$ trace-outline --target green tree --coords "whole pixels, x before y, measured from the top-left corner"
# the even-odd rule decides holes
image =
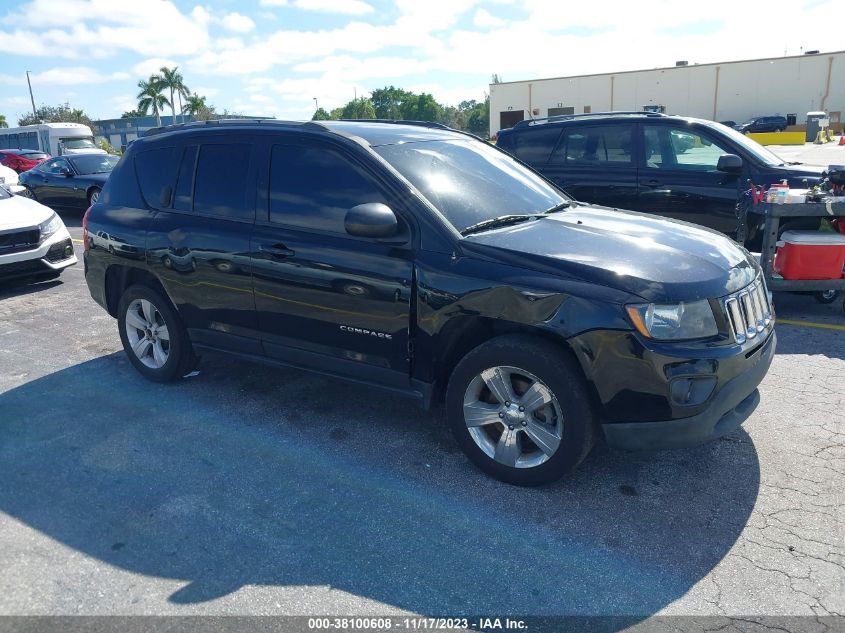
[[[137,96],[138,102],[138,111],[145,115],[152,109],[157,121],[157,127],[161,127],[160,109],[163,107],[170,104],[165,96],[161,91],[162,89],[161,78],[155,75],[151,75],[148,81],[140,80],[137,85],[140,90]]]
[[[431,94],[425,93],[416,95],[403,103],[400,109],[402,119],[437,122],[441,120],[443,116],[443,107],[435,100]]]
[[[135,110],[126,111],[122,114],[120,118],[134,118],[143,116],[143,113],[139,112],[137,109],[133,109]]]
[[[207,105],[205,96],[201,96],[196,93],[194,93],[186,97],[185,105],[181,109],[181,113],[184,115],[189,115],[198,120],[202,114],[208,112],[211,108]]]
[[[344,109],[343,107],[339,107],[331,110],[329,114],[330,120],[338,120],[342,118]]]
[[[376,113],[372,102],[369,98],[360,97],[349,102],[342,108],[341,118],[346,119],[376,119]]]
[[[398,119],[402,118],[402,105],[417,96],[413,93],[391,85],[380,89],[373,90],[370,97],[374,107],[376,118],[383,119]]]
[[[0,128],[9,128],[5,115],[0,114]]]
[[[312,115],[312,120],[317,121],[326,120],[330,120],[332,115],[323,108],[319,107],[315,112],[313,116]]]
[[[37,124],[43,122],[47,123],[54,122],[69,122],[80,123],[88,126],[92,126],[92,121],[85,113],[82,109],[74,108],[67,103],[54,106],[43,105],[36,109],[35,114],[29,113],[18,118],[18,125],[23,126]]]
[[[473,134],[483,138],[488,138],[489,134],[489,96],[486,95],[484,103],[478,103],[472,102],[474,105],[470,108],[467,123],[466,130]]]
[[[182,109],[182,97],[188,98],[190,92],[188,88],[184,83],[183,76],[178,71],[178,66],[171,68],[164,66],[160,68],[159,82],[161,90],[169,90],[170,94],[170,103],[172,118],[171,122],[175,124],[177,122],[176,117],[175,98],[179,99],[180,113]]]

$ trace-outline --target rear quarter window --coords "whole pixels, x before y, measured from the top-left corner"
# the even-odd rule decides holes
[[[532,165],[545,165],[548,161],[550,154],[555,147],[561,134],[562,128],[558,126],[541,125],[534,128],[528,128],[523,131],[512,134],[513,147],[508,150],[522,161]]]
[[[162,208],[161,200],[163,191],[166,186],[172,187],[175,176],[176,166],[176,154],[175,147],[169,146],[143,150],[134,157],[135,169],[143,199],[148,206],[154,209]]]

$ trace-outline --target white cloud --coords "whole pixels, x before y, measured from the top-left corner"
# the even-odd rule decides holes
[[[295,0],[294,5],[298,8],[304,10],[346,14],[353,15],[361,15],[374,12],[374,10],[372,6],[361,0]]]
[[[260,6],[266,6],[275,7],[288,6],[288,0],[260,0]]]
[[[238,33],[247,33],[255,28],[255,24],[252,19],[239,13],[234,12],[223,16],[220,20],[221,25],[227,30]]]
[[[145,80],[151,75],[155,74],[159,74],[161,67],[173,67],[178,66],[177,62],[171,59],[161,58],[150,58],[135,64],[132,68],[132,75]]]
[[[93,67],[59,67],[30,75],[34,90],[46,86],[65,86],[89,84],[96,84],[112,80],[124,80],[130,77],[126,72],[102,73]]]
[[[504,20],[491,14],[490,12],[485,9],[481,8],[476,11],[473,21],[474,25],[481,28],[489,28],[502,26],[505,22]]]

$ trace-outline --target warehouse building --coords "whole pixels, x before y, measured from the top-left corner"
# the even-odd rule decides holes
[[[643,110],[741,123],[755,116],[784,115],[801,130],[809,111],[829,111],[832,128],[840,129],[845,102],[845,51],[821,54],[815,51],[804,55],[706,64],[690,64],[681,60],[672,67],[633,71],[498,83],[490,84],[490,135],[528,118],[618,110],[639,111]]]

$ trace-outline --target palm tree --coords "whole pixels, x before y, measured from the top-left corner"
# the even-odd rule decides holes
[[[151,109],[155,115],[157,123],[157,127],[161,127],[160,109],[164,106],[171,104],[161,92],[162,87],[161,78],[155,75],[151,75],[148,81],[141,80],[137,83],[140,91],[137,96],[139,100],[138,105],[138,111],[144,115]]]
[[[182,110],[182,96],[188,97],[189,93],[189,89],[184,83],[183,76],[178,71],[178,66],[170,68],[164,66],[160,68],[160,74],[161,88],[170,90],[170,103],[172,114],[172,123],[176,123],[176,114],[174,97],[178,97],[179,101],[180,111]]]
[[[0,128],[7,128],[9,127],[7,122],[6,119],[5,115],[0,114]]]
[[[206,101],[206,97],[194,93],[186,97],[186,101],[181,111],[183,115],[186,114],[195,117],[205,110],[207,109]]]

